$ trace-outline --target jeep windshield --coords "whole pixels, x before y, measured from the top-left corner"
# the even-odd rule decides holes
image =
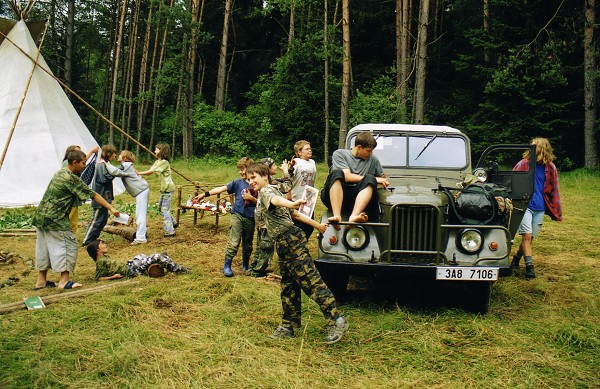
[[[445,134],[426,134],[418,135],[414,134],[406,135],[399,134],[391,135],[376,135],[377,146],[374,152],[384,167],[409,168],[460,169],[465,168],[469,163],[467,155],[467,142],[463,137],[457,136],[449,136]]]

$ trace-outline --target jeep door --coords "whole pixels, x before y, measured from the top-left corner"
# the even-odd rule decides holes
[[[521,145],[503,144],[488,147],[484,152],[476,165],[475,169],[484,169],[487,174],[487,178],[486,182],[504,186],[512,198],[514,208],[509,225],[509,230],[512,238],[514,238],[520,224],[525,211],[533,194],[534,186],[535,160],[535,145]],[[513,169],[527,151],[529,152],[529,163],[530,169],[527,171],[514,171]]]

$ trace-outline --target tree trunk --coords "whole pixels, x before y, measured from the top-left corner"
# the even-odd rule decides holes
[[[193,132],[192,113],[195,91],[194,89],[195,83],[194,79],[196,63],[196,55],[198,28],[198,14],[200,6],[199,0],[191,0],[191,5],[190,10],[192,17],[192,26],[188,51],[187,84],[184,94],[183,123],[182,156],[187,159],[193,155]]]
[[[400,5],[401,9],[400,26],[396,26],[400,31],[399,42],[399,47],[397,48],[398,74],[397,78],[398,98],[398,114],[400,122],[406,123],[408,120],[408,109],[407,105],[408,99],[408,87],[410,78],[408,72],[410,60],[410,27],[411,29],[410,16],[411,0],[397,0],[398,5]]]
[[[153,11],[153,7],[151,3],[150,6],[146,22],[146,30],[142,46],[142,54],[138,84],[138,95],[137,118],[137,128],[136,141],[141,141],[142,130],[145,120],[145,115],[147,110],[148,100],[146,96],[147,82],[147,70],[150,47],[151,33],[151,27]],[[136,145],[136,154],[139,155],[139,145]],[[152,148],[153,144],[149,144],[149,148]]]
[[[151,74],[151,85],[153,85],[154,91],[151,131],[150,144],[153,145],[155,141],[156,128],[158,117],[158,113],[161,104],[162,94],[156,85],[154,85],[153,76]],[[170,17],[167,18],[164,24],[165,29],[164,29],[158,63],[157,72],[162,68],[165,56],[166,48],[166,42],[168,34],[168,29]],[[179,99],[181,92],[181,83],[179,83],[178,98],[176,109],[179,109]],[[170,2],[168,15],[170,15],[173,7],[174,0],[171,0]],[[174,142],[172,146],[174,152],[175,147]],[[154,65],[153,68],[152,74],[154,73]]]
[[[417,60],[415,88],[415,118],[414,122],[417,124],[424,124],[425,89],[427,54],[427,33],[429,13],[429,6],[430,0],[425,0],[421,2],[418,33]]]
[[[328,0],[324,0],[324,32],[323,36],[324,48],[324,114],[325,118],[324,151],[324,160],[329,166],[329,143],[330,127],[329,122],[330,118],[329,105],[329,41],[328,8]]]
[[[127,0],[124,0],[122,7],[119,25],[117,27],[118,30],[115,45],[113,48],[114,56],[114,60],[112,72],[112,85],[110,97],[110,102],[109,119],[113,124],[115,121],[115,110],[119,69],[120,62],[121,48],[125,18],[127,11]],[[109,129],[109,139],[108,143],[114,144],[114,130],[111,126]]]
[[[351,60],[350,49],[350,21],[349,0],[342,0],[342,26],[343,48],[342,86],[341,97],[340,127],[339,131],[338,148],[345,148],[345,142],[349,121],[349,103],[350,81]]]
[[[490,32],[490,25],[489,4],[489,0],[483,0],[483,27],[485,35],[489,36]],[[491,58],[490,49],[486,46],[484,49],[484,61],[487,63],[491,62]]]
[[[596,91],[596,80],[595,48],[594,41],[595,17],[595,0],[585,0],[585,6],[584,48],[584,145],[584,167],[594,167],[598,166],[598,158],[596,136],[595,132],[596,122],[596,109],[595,105]]]
[[[293,0],[290,6],[290,19],[289,24],[288,45],[287,50],[288,52],[292,48],[294,39],[295,31],[295,4]]]
[[[217,82],[215,101],[215,107],[220,111],[224,110],[224,105],[226,81],[226,71],[227,49],[229,26],[229,21],[231,14],[233,0],[225,0],[225,7],[223,28],[218,67]]]
[[[66,44],[65,57],[64,64],[65,72],[64,76],[65,84],[71,88],[73,87],[72,72],[72,62],[73,44],[74,22],[75,9],[74,0],[69,0],[68,3],[67,21],[66,30]],[[67,97],[71,100],[71,95],[67,93]]]
[[[131,135],[131,119],[133,115],[133,106],[134,102],[133,95],[134,76],[136,67],[137,37],[139,22],[140,4],[133,3],[132,6],[136,9],[132,9],[133,14],[132,17],[128,48],[127,66],[124,73],[124,78],[126,79],[125,86],[123,89],[125,98],[123,104],[123,108],[122,129],[129,135]],[[129,138],[125,138],[125,146],[121,149],[129,149]]]

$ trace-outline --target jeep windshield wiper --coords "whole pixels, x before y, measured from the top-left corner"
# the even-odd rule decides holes
[[[415,158],[414,160],[417,160],[422,154],[430,145],[437,137],[437,135],[434,135],[431,139],[423,148]]]

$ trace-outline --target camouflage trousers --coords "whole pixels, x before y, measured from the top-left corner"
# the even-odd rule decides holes
[[[265,274],[268,267],[273,256],[274,250],[274,246],[273,242],[269,236],[267,232],[266,228],[261,228],[257,230],[257,240],[256,249],[254,253],[253,260],[250,266],[250,273],[253,275]]]
[[[170,257],[165,254],[160,254],[156,253],[151,255],[139,254],[134,257],[134,258],[127,262],[128,273],[127,276],[131,277],[145,275],[150,265],[155,263],[158,264],[166,270],[175,273],[187,271],[185,267],[173,261]]]
[[[279,264],[281,276],[281,299],[283,311],[282,320],[282,326],[289,328],[298,328],[301,324],[301,290],[305,292],[310,298],[318,304],[328,324],[332,324],[339,315],[335,298],[322,279],[316,268],[308,249],[306,236],[300,228],[293,226],[290,230],[276,239],[277,253],[279,257]]]

